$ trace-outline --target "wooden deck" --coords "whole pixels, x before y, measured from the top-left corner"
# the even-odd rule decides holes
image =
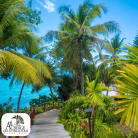
[[[62,124],[58,124],[56,123],[58,119],[58,110],[54,110],[56,109],[52,110],[51,110],[40,114],[35,116],[35,120],[34,124],[31,129],[31,133],[26,137],[29,138],[71,138],[70,134],[66,131],[65,130],[63,125]]]

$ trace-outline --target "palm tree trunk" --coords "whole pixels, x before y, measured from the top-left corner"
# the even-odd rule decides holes
[[[17,111],[18,112],[19,112],[19,108],[21,96],[22,94],[25,83],[23,83],[20,93],[18,100]]]
[[[84,83],[83,70],[83,66],[81,61],[81,92],[83,97],[84,95]]]
[[[83,71],[83,61],[82,57],[81,53],[82,55],[81,50],[81,42],[79,38],[78,43],[78,44],[80,48],[80,64],[81,78],[81,93],[83,97],[84,95],[84,84]]]
[[[51,94],[53,95],[52,88],[50,87]]]
[[[93,113],[92,118],[92,138],[94,137],[94,129],[95,117],[95,105],[93,101],[93,108],[92,112],[93,110],[92,115]]]
[[[75,88],[76,91],[78,85],[79,79],[79,77],[78,79],[76,75],[76,77]]]
[[[108,96],[109,91],[107,89],[107,93],[106,96]]]
[[[109,92],[107,89],[107,93],[106,96],[108,96]],[[109,87],[109,86],[110,85],[106,86]]]

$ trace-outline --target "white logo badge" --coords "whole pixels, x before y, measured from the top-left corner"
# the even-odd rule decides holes
[[[28,114],[24,113],[7,113],[3,115],[1,121],[1,133],[2,131],[3,135],[8,136],[25,136],[29,135],[30,131],[30,116]]]

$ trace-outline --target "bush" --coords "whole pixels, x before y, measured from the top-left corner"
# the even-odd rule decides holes
[[[10,97],[8,101],[3,104],[0,104],[0,129],[1,127],[1,120],[2,116],[6,113],[12,113],[12,109],[14,104],[11,104],[11,102],[12,98]]]
[[[61,109],[60,110],[59,114],[59,118],[58,122],[63,124],[66,130],[69,131],[72,138],[89,138],[89,127],[88,120],[86,112],[86,109],[92,107],[92,104],[90,98],[86,96],[78,96],[79,94],[76,95],[76,92],[75,92],[70,96],[72,96],[67,102],[63,108]],[[112,98],[105,96],[103,98],[103,104],[102,106],[98,106],[96,107],[95,124],[95,138],[103,138],[103,137],[107,138],[111,138],[112,133],[116,133],[112,136],[115,138],[122,138],[118,136],[123,136],[126,135],[120,130],[113,126],[114,123],[118,123],[116,122],[119,121],[121,116],[115,116],[114,113],[115,110],[112,103],[114,102],[113,98]],[[92,116],[91,119],[92,121]],[[122,132],[122,135],[121,134]]]

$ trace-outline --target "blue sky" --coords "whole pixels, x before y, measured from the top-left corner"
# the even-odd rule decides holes
[[[125,43],[126,44],[131,43],[132,45],[135,36],[136,36],[138,29],[138,17],[137,19],[138,11],[138,0],[95,0],[94,2],[95,4],[99,4],[101,3],[107,6],[108,12],[105,14],[100,18],[96,18],[94,22],[91,24],[93,25],[106,22],[107,21],[111,21],[111,20],[115,21],[119,24],[121,32],[121,38],[126,38]],[[41,36],[45,35],[49,30],[58,30],[60,21],[60,16],[58,13],[58,7],[63,4],[71,5],[74,10],[77,10],[78,6],[83,3],[83,0],[33,0],[33,9],[36,9],[41,10],[42,14],[41,13],[41,18],[43,22],[43,23],[38,26],[39,28],[39,32],[37,33]],[[115,35],[116,34],[112,34],[108,39],[109,39]]]

